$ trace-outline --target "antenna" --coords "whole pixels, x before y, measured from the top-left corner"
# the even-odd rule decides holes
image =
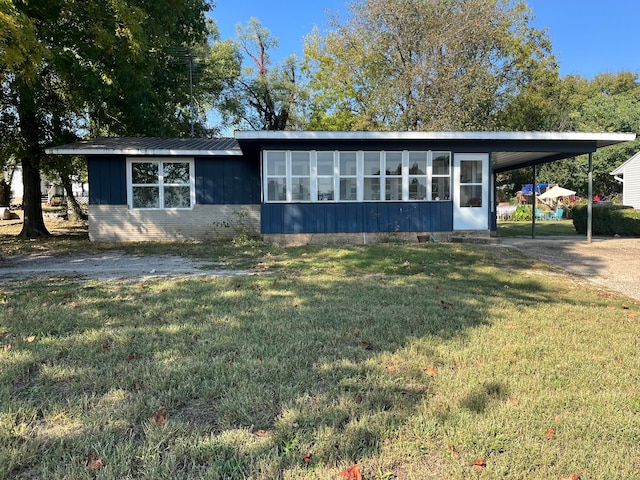
[[[193,139],[195,135],[194,129],[195,123],[195,119],[198,114],[198,109],[194,102],[193,89],[194,67],[194,62],[195,56],[191,47],[170,47],[168,50],[169,54],[177,59],[182,59],[187,60],[189,71],[189,97],[190,135]]]

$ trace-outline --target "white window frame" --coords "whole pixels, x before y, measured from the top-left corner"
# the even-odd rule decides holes
[[[127,196],[129,209],[136,210],[192,210],[196,204],[195,181],[195,163],[193,158],[185,157],[128,157],[126,163]],[[170,207],[166,208],[164,205],[164,187],[178,186],[183,187],[187,184],[164,184],[164,163],[187,163],[189,167],[190,207]],[[133,166],[136,163],[158,163],[158,183],[150,184],[133,184],[132,178]],[[140,208],[133,205],[134,200],[133,191],[134,187],[149,187],[151,186],[157,186],[159,190],[159,206]]]
[[[292,201],[292,179],[301,175],[292,175],[292,150],[266,150],[262,153],[263,189],[265,203],[341,203],[430,201],[428,202],[451,201],[452,198],[445,198],[433,199],[432,191],[434,178],[448,178],[450,197],[452,193],[452,152],[443,150],[434,151],[428,150],[366,150],[303,150],[309,157],[309,180],[310,200]],[[378,178],[378,175],[365,175],[364,168],[364,161],[365,153],[380,153],[380,198],[364,200],[364,186],[366,178]],[[401,183],[402,187],[402,199],[386,200],[387,180],[399,178],[395,176],[391,177],[386,175],[387,163],[387,155],[389,153],[401,153],[402,163]],[[317,165],[318,152],[331,153],[333,160],[333,200],[318,199],[318,180],[330,178],[327,174],[319,175]],[[411,179],[416,177],[424,177],[426,181],[426,199],[409,199],[409,188]],[[286,163],[285,174],[268,175],[269,153],[285,155]],[[284,180],[286,191],[286,200],[269,200],[269,179]],[[410,169],[410,153],[415,153],[426,155],[426,173],[418,175],[409,173]],[[341,199],[340,179],[356,179],[357,199]],[[433,160],[435,155],[447,154],[449,158],[449,175],[433,175]],[[356,174],[342,175],[340,168],[340,158],[343,153],[355,155],[356,165]]]

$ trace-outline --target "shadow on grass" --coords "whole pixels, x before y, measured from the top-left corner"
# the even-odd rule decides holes
[[[527,306],[557,301],[555,293],[520,273],[534,264],[515,252],[459,245],[287,249],[275,250],[259,262],[273,275],[247,278],[220,278],[132,283],[58,281],[25,281],[4,288],[1,308],[6,320],[0,328],[0,336],[11,349],[4,351],[0,376],[2,415],[17,427],[0,444],[3,451],[15,444],[14,458],[4,466],[9,475],[35,475],[61,455],[83,456],[91,445],[110,465],[114,477],[139,476],[198,478],[203,472],[221,478],[243,478],[261,473],[264,478],[277,478],[300,465],[305,452],[314,451],[313,465],[345,465],[379,455],[385,441],[412,418],[418,406],[430,400],[432,378],[425,368],[439,363],[438,345],[455,338],[466,341],[473,331],[491,323],[493,312],[504,304]],[[489,399],[505,396],[505,386],[488,384],[462,402],[468,409],[481,415]],[[167,423],[162,428],[149,422],[150,415],[159,405],[167,408]],[[78,425],[53,433],[58,412]],[[76,462],[60,466],[60,476],[77,474],[85,468]],[[413,355],[424,368],[403,361]]]

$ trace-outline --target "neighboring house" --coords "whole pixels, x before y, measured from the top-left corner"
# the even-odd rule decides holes
[[[501,172],[593,152],[599,148],[635,139],[635,134],[603,133],[486,132],[338,132],[238,131],[234,138],[216,139],[103,138],[50,148],[48,154],[87,155],[89,179],[89,235],[92,240],[111,241],[196,239],[214,238],[215,226],[236,220],[239,212],[269,241],[285,243],[319,243],[336,240],[363,243],[390,234],[414,238],[420,233],[436,233],[436,238],[445,239],[456,233],[488,234],[496,228],[495,175]]]
[[[621,182],[623,186],[623,205],[631,206],[635,209],[640,209],[640,151],[633,156],[613,171],[611,173],[617,181]]]

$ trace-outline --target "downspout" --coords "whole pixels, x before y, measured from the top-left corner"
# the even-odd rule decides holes
[[[587,218],[587,243],[592,243],[592,226],[593,192],[593,174],[592,155],[591,151],[588,155],[588,195]]]

